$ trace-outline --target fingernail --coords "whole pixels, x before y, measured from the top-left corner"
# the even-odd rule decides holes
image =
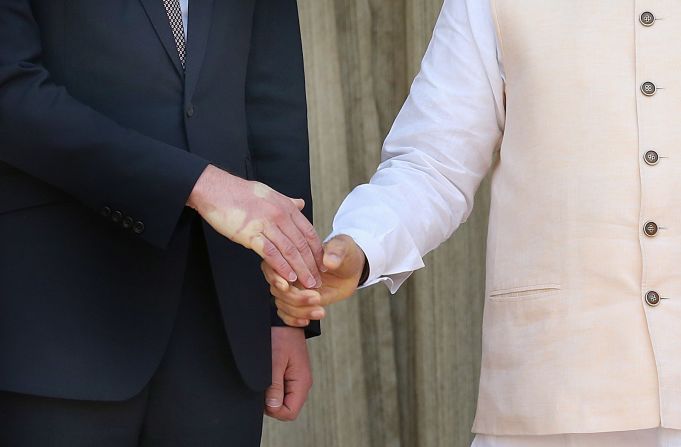
[[[314,288],[318,289],[322,287],[322,281],[320,280],[318,280],[315,285]]]
[[[288,284],[284,281],[277,281],[277,286],[280,290],[285,291],[287,288]]]
[[[290,282],[295,282],[297,279],[297,275],[295,273],[291,273],[288,278]]]
[[[323,318],[324,316],[324,311],[320,310],[316,310],[318,311],[313,311],[311,314],[312,319],[317,320],[319,320]]]
[[[317,282],[314,277],[310,276],[307,280],[306,282],[306,286],[309,288],[313,288],[316,287]]]
[[[324,273],[328,272],[328,268],[326,266],[322,265],[320,268],[320,271]]]
[[[340,264],[342,260],[341,260],[340,256],[339,256],[335,254],[329,254],[328,256],[329,260],[335,264]]]
[[[266,405],[269,407],[273,408],[277,408],[282,406],[282,402],[280,400],[272,398],[268,398],[270,399],[266,399]]]

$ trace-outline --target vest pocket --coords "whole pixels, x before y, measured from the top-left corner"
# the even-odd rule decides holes
[[[502,289],[494,290],[489,293],[489,299],[492,301],[522,301],[540,298],[556,294],[561,290],[561,286],[558,284],[539,284],[537,285],[525,286],[506,289]]]

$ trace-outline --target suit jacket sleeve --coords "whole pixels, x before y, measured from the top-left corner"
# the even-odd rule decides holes
[[[308,131],[304,71],[297,5],[295,0],[256,0],[247,83],[247,108],[250,148],[258,180],[291,197],[304,199],[306,203],[304,214],[312,222],[312,200],[310,180]],[[320,335],[319,325],[316,321],[307,330],[308,336]],[[283,326],[283,322],[277,317],[273,306],[272,320],[274,325]]]
[[[73,196],[97,212],[105,207],[120,211],[144,223],[145,230],[141,237],[153,245],[165,248],[172,235],[187,198],[208,162],[197,156],[123,127],[70,96],[64,87],[55,84],[41,60],[40,29],[32,13],[29,0],[3,0],[0,4],[0,160]]]

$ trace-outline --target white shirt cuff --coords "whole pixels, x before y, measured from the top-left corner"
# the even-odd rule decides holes
[[[350,229],[346,228],[342,230],[335,230],[324,240],[327,241],[338,235],[346,235],[352,238],[363,251],[369,264],[370,270],[368,278],[360,289],[366,288],[379,283],[383,283],[389,289],[391,294],[395,294],[401,286],[411,275],[414,271],[407,271],[394,274],[386,274],[386,256],[385,251],[375,237],[366,231],[354,228]],[[422,265],[417,268],[424,267]]]

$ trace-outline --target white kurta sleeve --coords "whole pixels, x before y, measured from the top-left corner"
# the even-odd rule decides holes
[[[445,0],[420,72],[413,83],[411,91],[384,144],[381,164],[369,183],[357,187],[344,201],[335,218],[331,237],[340,234],[350,235],[365,252],[370,266],[370,275],[366,286],[383,281],[394,293],[413,271],[423,267],[423,256],[449,238],[472,211],[475,193],[491,165],[502,135],[505,120],[503,71],[489,2],[485,0]]]

